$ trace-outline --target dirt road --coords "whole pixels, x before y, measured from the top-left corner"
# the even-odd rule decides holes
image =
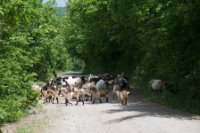
[[[16,123],[8,124],[2,128],[3,133],[28,133],[26,132],[35,133],[200,133],[200,116],[194,116],[189,114],[183,113],[154,104],[145,99],[134,91],[133,95],[130,95],[127,107],[122,107],[119,103],[114,100],[109,99],[109,103],[105,103],[105,99],[101,105],[98,100],[96,104],[91,104],[91,102],[86,102],[84,106],[80,102],[78,106],[74,106],[75,102],[72,101],[73,105],[66,106],[64,103],[64,99],[60,98],[60,104],[53,104],[49,103],[41,105],[43,111],[39,113],[34,113],[28,117]]]
[[[73,105],[65,106],[62,98],[60,104],[45,104],[44,107],[47,111],[47,114],[49,122],[49,127],[46,131],[46,133],[200,133],[200,121],[199,116],[195,117],[191,115],[182,113],[153,104],[142,98],[142,96],[133,94],[129,98],[128,106],[124,108],[118,103],[109,99],[109,103],[104,103],[100,104],[99,102],[95,104],[91,104],[91,102],[86,102],[84,106],[80,102],[78,106]],[[75,104],[75,102],[72,103]]]

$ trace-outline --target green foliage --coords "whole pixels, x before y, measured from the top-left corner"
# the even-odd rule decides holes
[[[165,100],[164,102],[168,105],[180,108],[180,109],[198,113],[200,112],[200,105],[198,101],[200,101],[199,93],[200,91],[198,86],[200,85],[197,81],[200,77],[198,73],[199,69],[199,63],[200,59],[199,52],[200,52],[199,45],[199,38],[200,32],[196,30],[200,26],[198,22],[200,17],[196,14],[200,12],[200,11],[198,6],[200,3],[196,1],[194,2],[180,2],[176,1],[166,2],[158,2],[154,1],[153,3],[145,3],[140,6],[145,7],[149,7],[149,9],[144,9],[142,16],[145,16],[145,19],[140,19],[141,24],[143,28],[143,35],[141,36],[145,45],[144,50],[144,54],[140,63],[138,66],[136,73],[138,81],[143,81],[143,83],[147,83],[147,81],[153,78],[157,78],[167,80],[172,85],[166,89],[167,92],[162,94]]]
[[[78,0],[72,0],[68,1],[65,20],[66,20],[66,26],[65,41],[66,47],[71,56],[80,58],[80,59],[84,60],[85,64],[85,72],[92,72],[96,73],[105,72],[122,72],[129,73],[130,69],[134,69],[135,63],[138,59],[139,52],[137,52],[139,48],[138,42],[138,38],[135,33],[137,32],[134,27],[131,27],[132,19],[123,20],[119,20],[113,16],[112,20],[112,14],[114,14],[112,10],[112,6],[110,5],[108,0],[97,1],[95,0],[88,0],[84,1]],[[124,33],[130,33],[128,35]],[[129,23],[127,24],[123,22]],[[129,65],[123,65],[128,64]]]
[[[41,0],[28,1],[24,0],[1,0],[0,3],[0,76],[0,123],[14,121],[25,115],[28,106],[34,105],[37,101],[38,92],[32,91],[31,85],[34,80],[44,80],[48,78],[54,74],[56,77],[56,71],[60,71],[70,69],[71,65],[71,61],[70,57],[67,53],[67,50],[63,46],[63,38],[61,34],[62,31],[61,18],[56,17],[56,8],[53,7],[53,2],[51,1],[43,5]],[[57,26],[60,25],[61,27]]]
[[[144,90],[146,90],[149,79],[161,79],[169,81],[170,85],[161,96],[165,104],[177,107],[186,110],[200,113],[200,102],[199,78],[200,49],[199,45],[200,39],[200,22],[199,24],[200,16],[200,2],[196,0],[192,1],[168,1],[146,0],[142,1],[138,0],[103,0],[99,1],[95,0],[69,0],[66,8],[65,25],[65,35],[64,39],[66,48],[72,58],[73,57],[79,58],[85,62],[85,72],[101,73],[107,72],[114,73],[119,73],[124,72],[129,77],[133,76],[135,81],[141,86],[145,86]]]

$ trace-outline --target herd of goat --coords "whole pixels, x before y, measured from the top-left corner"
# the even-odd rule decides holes
[[[109,91],[110,92],[112,93],[112,99],[116,99],[116,96],[119,102],[121,102],[122,106],[126,106],[127,104],[128,96],[130,92],[129,88],[129,84],[127,80],[123,75],[123,74],[116,76],[115,76],[107,74],[106,75],[96,76],[92,75],[86,76],[80,75],[82,76],[71,76],[59,77],[55,79],[52,79],[46,82],[44,86],[41,87],[41,96],[44,100],[44,103],[49,102],[55,103],[54,102],[55,99],[59,104],[59,97],[61,96],[65,98],[65,105],[72,104],[70,101],[73,99],[77,100],[76,101],[76,106],[80,101],[84,106],[84,101],[90,99],[94,105],[96,100],[99,100],[101,104],[102,102],[101,98],[105,97],[106,98],[106,102],[108,102]]]
[[[116,99],[116,97],[119,102],[121,102],[122,106],[126,106],[127,104],[128,96],[130,93],[130,89],[128,81],[123,75],[123,74],[115,76],[107,74],[99,76],[90,75],[88,76],[79,75],[77,77],[76,75],[72,76],[58,77],[55,79],[48,80],[40,89],[41,93],[41,98],[45,99],[44,100],[44,103],[50,102],[54,103],[54,99],[55,100],[59,103],[59,97],[61,96],[65,98],[65,105],[72,104],[70,101],[73,99],[77,100],[76,101],[76,106],[81,101],[84,106],[84,101],[90,99],[93,105],[97,99],[102,103],[102,102],[101,98],[105,97],[106,98],[106,102],[108,102],[108,97],[110,92],[112,95],[112,99]],[[164,87],[165,89],[166,82],[162,80],[150,80],[149,83],[149,94],[150,94],[152,90],[158,91],[159,93],[161,92]]]

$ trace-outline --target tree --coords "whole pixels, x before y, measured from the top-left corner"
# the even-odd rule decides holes
[[[7,122],[14,121],[21,117],[25,115],[27,111],[27,107],[37,102],[38,92],[31,89],[32,82],[37,79],[44,80],[51,76],[51,72],[54,72],[55,76],[58,69],[62,70],[66,68],[66,64],[69,63],[68,59],[69,57],[64,48],[62,47],[63,45],[62,37],[58,30],[60,28],[57,26],[60,22],[60,20],[56,18],[55,14],[56,10],[52,5],[52,2],[49,2],[43,5],[41,0],[28,1],[24,0],[1,0],[0,3],[0,76],[0,123],[7,121]]]
[[[117,73],[124,72],[128,77],[132,77],[133,74],[136,83],[146,87],[148,81],[155,78],[167,80],[171,85],[162,96],[168,104],[181,108],[185,107],[189,110],[199,112],[200,91],[198,86],[200,86],[198,81],[200,77],[199,73],[200,55],[199,42],[200,34],[199,30],[200,24],[199,25],[200,2],[196,0],[192,1],[168,1],[146,0],[142,1],[136,0],[103,0],[99,1],[95,0],[69,0],[66,10],[65,25],[65,46],[70,55],[82,59],[85,63],[85,72],[104,73],[104,72]]]

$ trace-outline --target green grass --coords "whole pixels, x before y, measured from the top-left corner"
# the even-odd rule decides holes
[[[16,132],[17,133],[42,133],[47,126],[48,126],[48,122],[47,119],[39,118],[41,119],[35,119],[23,125],[24,126],[17,127]]]
[[[41,117],[33,117],[30,121],[26,122],[23,124],[22,124],[16,128],[16,133],[42,133],[48,126],[48,120],[43,118],[45,117],[43,116]],[[44,114],[45,112],[44,108],[43,108],[42,104],[40,104],[38,103],[35,108],[36,111],[37,109],[37,114],[35,115],[41,115],[41,113]]]
[[[45,109],[44,109],[42,104],[38,103],[35,108],[37,108],[35,109],[39,112],[45,113]]]

